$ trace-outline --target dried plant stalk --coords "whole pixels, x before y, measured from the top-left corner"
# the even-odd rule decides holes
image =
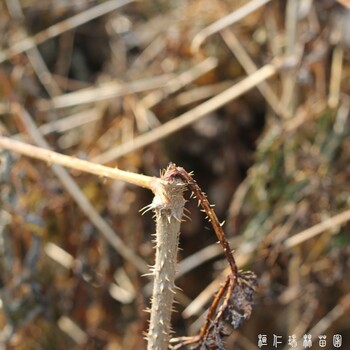
[[[192,191],[192,195],[197,198],[202,209],[206,214],[209,221],[212,225],[222,247],[231,270],[224,283],[218,290],[210,307],[204,324],[198,336],[174,338],[170,341],[177,344],[172,349],[179,349],[185,346],[189,346],[194,350],[225,350],[224,338],[230,334],[232,329],[240,327],[242,323],[250,317],[252,311],[253,297],[256,288],[257,278],[255,274],[249,271],[245,272],[239,272],[231,248],[222,228],[223,224],[220,223],[214,211],[205,194],[200,188],[190,173],[180,167],[174,167],[172,171],[173,175],[182,180],[188,187]]]
[[[0,135],[0,147],[7,149],[20,154],[45,161],[49,164],[55,164],[97,175],[102,177],[115,179],[146,188],[152,189],[153,178],[148,176],[105,166],[62,154],[40,147],[35,146]]]
[[[151,273],[154,277],[154,282],[150,322],[148,337],[148,350],[165,350],[169,347],[171,326],[170,325],[175,286],[176,264],[180,228],[185,202],[182,194],[187,187],[192,190],[194,196],[199,200],[199,204],[207,215],[222,246],[226,258],[229,264],[231,271],[226,280],[217,293],[209,310],[206,321],[201,330],[199,336],[193,337],[172,339],[172,343],[179,343],[172,348],[178,349],[189,344],[194,349],[225,349],[223,338],[229,334],[229,328],[237,328],[250,316],[252,309],[252,301],[256,285],[256,276],[251,272],[239,273],[231,248],[225,236],[220,223],[206,196],[201,190],[192,177],[185,169],[171,164],[160,178],[153,178],[106,167],[77,159],[16,141],[0,135],[0,146],[16,152],[50,162],[93,173],[117,178],[152,190],[155,196],[152,204],[147,207],[145,211],[154,210],[156,218],[156,262]]]
[[[185,201],[183,197],[183,193],[185,186],[181,179],[176,178],[171,174],[175,167],[174,165],[170,165],[162,177],[164,184],[160,181],[154,183],[153,191],[155,195],[154,199],[149,208],[154,210],[156,218],[156,259],[152,273],[154,277],[150,323],[148,335],[148,350],[164,350],[168,349],[171,329],[170,323],[174,296],[176,265],[180,227]]]

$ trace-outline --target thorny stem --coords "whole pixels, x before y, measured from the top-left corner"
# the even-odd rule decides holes
[[[156,262],[154,268],[154,285],[148,341],[148,350],[168,350],[170,335],[170,321],[174,296],[176,268],[176,261],[178,246],[178,239],[185,201],[183,197],[183,192],[186,186],[181,179],[174,177],[171,171],[175,169],[175,165],[170,165],[168,169],[163,175],[161,179],[120,170],[64,155],[45,149],[11,139],[0,135],[0,147],[31,157],[45,161],[51,164],[57,164],[105,177],[117,179],[152,190],[155,196],[150,208],[154,210],[156,215]]]
[[[216,215],[205,194],[201,190],[195,181],[189,173],[184,169],[180,167],[177,167],[178,176],[182,178],[199,202],[199,204],[207,215],[208,220],[212,225],[217,236],[223,248],[225,256],[229,263],[234,279],[238,274],[238,269],[229,243],[226,239],[222,227],[222,223],[220,223]]]
[[[230,286],[230,281],[229,275],[215,296],[214,300],[213,301],[206,317],[206,321],[200,332],[200,338],[204,337],[208,331],[211,321],[214,317],[215,316],[215,312],[228,287]]]
[[[171,329],[170,325],[174,295],[177,253],[180,228],[185,202],[183,193],[187,186],[193,193],[211,223],[222,246],[231,269],[231,272],[217,294],[210,309],[205,323],[201,330],[200,335],[181,343],[174,348],[178,349],[183,345],[197,343],[199,348],[204,340],[209,336],[211,325],[219,322],[222,315],[228,305],[238,278],[238,269],[229,244],[226,239],[220,223],[206,196],[201,190],[189,173],[184,169],[171,164],[160,179],[111,168],[83,160],[77,159],[48,150],[11,139],[0,135],[0,147],[11,150],[24,155],[56,164],[102,176],[116,179],[140,186],[152,190],[155,196],[153,201],[149,208],[154,210],[156,218],[156,261],[153,269],[154,281],[149,331],[147,336],[148,342],[148,350],[168,350]],[[215,312],[221,301],[223,301],[214,320]]]
[[[150,208],[154,210],[156,218],[156,260],[153,268],[154,280],[150,322],[148,334],[148,350],[164,350],[168,349],[171,329],[170,325],[174,295],[177,252],[180,227],[185,201],[183,197],[183,192],[185,188],[183,181],[171,177],[171,171],[175,165],[170,165],[162,178],[167,181],[163,184],[160,182],[154,183],[153,189],[155,196]]]
[[[197,344],[196,349],[201,349],[204,341],[209,335],[211,325],[215,325],[219,323],[224,312],[229,305],[230,299],[236,285],[238,278],[238,268],[234,259],[231,248],[228,241],[226,240],[222,226],[207,198],[190,174],[184,169],[180,167],[173,168],[173,174],[184,181],[192,192],[193,196],[198,199],[199,204],[202,208],[202,211],[206,213],[209,221],[212,225],[217,236],[223,248],[225,256],[231,269],[231,273],[227,277],[224,284],[220,288],[215,297],[209,309],[206,319],[206,321],[201,329],[199,336],[191,337],[180,342],[174,349],[178,349],[187,344]],[[219,303],[222,303],[219,309],[218,310]]]
[[[191,349],[196,350],[200,350],[202,345],[203,340],[207,337],[210,330],[210,326],[215,325],[219,319],[222,315],[226,307],[228,306],[230,297],[235,285],[235,281],[231,277],[233,275],[228,275],[225,281],[220,288],[216,294],[207,314],[205,323],[202,327],[199,336],[185,337],[172,339],[172,342],[178,342],[180,343],[172,348],[175,350],[177,350],[187,345],[191,345]],[[215,314],[219,305],[223,299],[223,302],[219,310],[215,316]]]

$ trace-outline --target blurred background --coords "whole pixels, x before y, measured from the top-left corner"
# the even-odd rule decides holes
[[[278,348],[287,349],[289,337],[294,335],[301,350],[304,335],[310,335],[314,348],[320,348],[319,336],[326,335],[327,349],[333,348],[333,336],[340,333],[344,350],[350,347],[350,206],[350,140],[349,136],[350,82],[350,2],[346,0],[180,0],[176,1],[2,0],[0,6],[0,134],[68,155],[156,177],[171,161],[194,173],[194,177],[213,205],[230,241],[240,270],[253,270],[260,280],[251,318],[227,338],[226,349],[258,349],[258,339],[262,348],[273,349],[274,334],[280,336]],[[0,349],[75,349],[144,350],[151,288],[150,279],[141,276],[154,261],[154,224],[150,212],[142,216],[139,211],[151,202],[153,194],[133,186],[76,171],[70,171],[0,149],[0,180],[0,345]],[[177,284],[181,288],[172,321],[174,337],[197,334],[204,321],[207,308],[224,278],[227,264],[213,231],[193,200],[188,200],[189,218],[182,226]],[[237,83],[237,91],[223,103],[217,99]],[[267,80],[260,77],[261,66],[272,68]],[[238,83],[252,75],[250,89]]]

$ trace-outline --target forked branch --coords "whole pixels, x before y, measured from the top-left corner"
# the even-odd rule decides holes
[[[149,331],[148,336],[148,350],[164,350],[168,349],[170,337],[170,321],[174,296],[176,264],[178,245],[178,239],[185,201],[183,197],[183,192],[187,187],[191,190],[211,223],[222,247],[231,270],[224,283],[217,293],[209,310],[206,321],[199,335],[195,337],[173,339],[172,343],[178,343],[172,348],[179,349],[186,345],[191,345],[193,349],[214,349],[225,350],[223,338],[229,334],[229,327],[238,328],[242,322],[249,318],[252,310],[252,301],[256,284],[256,277],[252,272],[239,273],[231,248],[225,237],[221,224],[207,198],[190,174],[184,169],[171,164],[159,179],[107,167],[67,156],[45,149],[26,144],[0,135],[0,147],[31,157],[43,160],[51,164],[58,164],[75,169],[128,182],[152,190],[155,196],[153,201],[148,209],[154,210],[156,218],[156,262],[151,274],[154,274],[154,283]]]

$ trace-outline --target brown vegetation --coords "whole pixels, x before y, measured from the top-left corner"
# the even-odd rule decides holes
[[[0,230],[0,347],[5,349],[106,349],[141,350],[146,348],[147,314],[152,287],[149,279],[143,275],[154,262],[153,235],[155,228],[150,215],[140,215],[139,211],[151,202],[153,196],[144,189],[112,179],[100,172],[98,176],[86,173],[83,168],[68,169],[39,156],[40,151],[27,147],[27,155],[46,160],[37,160],[19,155],[20,149],[11,149],[11,139],[66,155],[71,162],[78,158],[153,177],[171,162],[192,171],[222,221],[239,268],[255,271],[259,284],[251,319],[225,339],[225,349],[256,349],[259,334],[267,335],[270,349],[273,334],[283,335],[284,346],[293,333],[301,344],[303,334],[311,334],[314,342],[318,343],[318,335],[325,334],[331,345],[333,334],[342,334],[344,348],[350,344],[349,221],[350,167],[349,120],[350,98],[349,59],[350,6],[347,0],[289,1],[271,0],[121,1],[37,1],[3,0],[0,4],[0,177],[1,185]],[[172,326],[175,338],[199,333],[213,297],[229,274],[222,250],[212,229],[193,200],[187,202],[191,220],[182,223],[176,282],[178,288]]]

